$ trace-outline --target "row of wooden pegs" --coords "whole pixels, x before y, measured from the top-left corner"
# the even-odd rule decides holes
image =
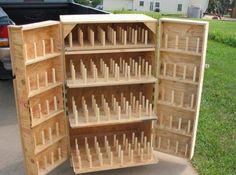
[[[62,148],[60,147],[56,148],[58,149],[48,152],[47,153],[47,154],[43,156],[41,156],[36,160],[36,164],[37,166],[38,172],[50,170],[52,166],[53,166],[58,162],[60,162],[63,158]]]
[[[180,132],[185,132],[183,133],[191,134],[191,124],[192,124],[191,120],[187,120],[187,123],[186,128],[183,128],[183,124],[182,126],[183,121],[182,117],[180,117],[178,118],[178,122],[177,122],[178,124],[176,128],[173,127],[173,116],[171,115],[167,117],[166,115],[164,119],[164,117],[163,113],[160,113],[159,122],[159,127],[162,128],[167,128],[171,130],[178,130]],[[165,121],[163,120],[167,120],[168,117],[168,124],[163,122]]]
[[[55,68],[52,68],[51,73],[52,73],[51,75],[52,77],[50,82],[49,83],[50,78],[48,77],[48,73],[46,70],[45,73],[43,75],[38,73],[33,77],[34,76],[29,76],[28,79],[28,88],[29,92],[35,90],[37,90],[41,88],[44,88],[56,83],[56,72]]]
[[[42,104],[40,103],[37,105],[33,107],[30,107],[30,112],[32,120],[36,118],[39,119],[46,117],[48,117],[50,114],[59,110],[58,107],[58,103],[57,98],[58,97],[54,96],[52,101],[51,103],[53,103],[53,107],[54,108],[50,107],[50,101],[49,100],[45,100],[45,102],[43,106],[44,107],[42,110]]]
[[[82,110],[78,111],[75,101],[74,97],[72,97],[72,105],[73,117],[75,122],[75,126],[81,123],[98,122],[97,123],[105,121],[118,120],[129,120],[141,118],[146,117],[153,117],[154,114],[152,105],[149,100],[150,99],[146,99],[144,95],[140,92],[139,97],[140,98],[138,98],[131,93],[130,94],[130,100],[128,100],[121,92],[120,103],[114,95],[111,96],[110,106],[106,98],[105,98],[103,94],[101,96],[101,106],[99,107],[93,94],[91,97],[91,109],[89,108],[88,107],[87,103],[84,97],[82,97]]]
[[[194,109],[194,107],[195,95],[193,94],[192,93],[190,97],[188,93],[187,96],[188,94],[188,99],[189,101],[186,105],[185,100],[186,102],[185,97],[185,93],[183,92],[178,92],[175,90],[171,90],[171,97],[168,101],[166,98],[166,92],[164,88],[162,88],[161,91],[161,99],[159,101],[163,103],[167,103],[172,105],[186,108],[193,109]],[[178,93],[180,93],[180,100],[179,104],[176,104],[175,95]]]
[[[133,27],[127,26],[129,27],[125,28],[118,26],[114,28],[108,25],[105,29],[100,26],[97,26],[96,30],[95,30],[88,26],[86,30],[87,32],[87,38],[90,45],[93,46],[96,44],[95,39],[97,38],[98,41],[100,45],[105,46],[107,45],[107,43],[114,45],[117,45],[117,41],[118,42],[124,45],[130,44],[134,44],[135,45],[139,43],[141,43],[147,45],[148,43],[148,30],[141,27]],[[84,46],[85,44],[85,33],[84,35],[85,30],[79,27],[78,26],[77,33],[79,46]],[[73,47],[74,46],[73,33],[71,32],[68,37],[69,43],[69,47]],[[97,35],[94,34],[97,33]]]
[[[87,68],[86,67],[82,60],[80,60],[80,69],[79,73],[76,73],[75,67],[71,59],[70,62],[70,67],[71,77],[73,82],[77,79],[82,79],[85,84],[89,81],[97,82],[99,78],[100,79],[104,81],[109,81],[109,79],[115,80],[118,81],[122,79],[122,78],[127,80],[134,79],[140,79],[141,77],[150,78],[152,77],[152,65],[149,64],[146,60],[139,57],[139,61],[137,63],[134,59],[130,58],[129,63],[120,57],[119,62],[119,63],[115,62],[115,60],[111,58],[110,63],[106,63],[103,59],[100,59],[100,64],[99,69],[92,59],[90,59],[90,65],[89,69]],[[88,74],[88,70],[90,70],[91,74]]]
[[[42,56],[47,56],[45,55],[50,53],[50,54],[54,53],[54,39],[52,38],[50,38],[48,42],[50,43],[50,48],[48,49],[46,48],[46,44],[45,44],[47,40],[44,39],[40,42],[42,43],[37,42],[33,42],[33,44],[24,44],[24,51],[26,60],[35,59]],[[30,52],[34,54],[30,54],[28,53],[29,45],[33,45],[33,50],[34,51]],[[38,49],[39,46],[37,45],[41,45],[40,49]],[[47,50],[49,50],[49,53],[47,53]],[[41,52],[38,51],[41,50]]]
[[[173,140],[169,139],[166,140],[166,138],[161,136],[156,136],[155,141],[156,139],[157,147],[160,150],[164,150],[168,152],[172,152],[176,154],[183,154],[181,155],[186,157],[188,156],[189,148],[189,144],[187,143],[183,143],[180,145],[181,142],[177,140]],[[164,141],[168,141],[166,142],[163,144]]]
[[[36,149],[39,145],[40,146],[48,145],[48,144],[53,142],[55,139],[60,137],[60,129],[59,122],[56,122],[54,126],[51,126],[46,129],[43,129],[37,133],[34,134],[34,142]],[[55,133],[53,135],[53,129],[55,129]]]
[[[190,69],[188,70],[193,70],[192,77],[191,81],[194,82],[196,82],[197,68],[197,66],[193,65],[183,64],[185,65],[181,64],[169,63],[164,62],[163,65],[163,76],[170,76],[169,74],[167,75],[167,69],[168,65],[172,66],[172,75],[170,75],[174,78],[177,78],[177,68],[181,68],[183,69],[183,73],[181,78],[184,80],[185,80],[189,79],[187,77],[187,70]],[[178,77],[180,77],[179,75]]]
[[[189,51],[190,49],[193,50],[197,53],[199,53],[200,49],[199,51],[200,47],[200,37],[198,37],[192,38],[193,42],[195,42],[195,46],[194,48],[190,48],[189,45],[189,37],[186,37],[185,40],[185,44],[184,49],[185,51]],[[176,35],[175,38],[174,49],[180,49],[179,44],[179,35]],[[168,34],[163,35],[165,36],[164,40],[165,39],[164,45],[165,49],[168,49],[169,47],[169,43],[168,45],[169,38]]]
[[[144,132],[141,132],[141,137],[135,136],[134,131],[132,134],[132,138],[127,137],[127,135],[123,133],[122,140],[118,138],[116,134],[113,135],[113,139],[109,140],[107,136],[104,136],[104,140],[103,143],[99,142],[96,135],[93,138],[93,145],[86,136],[84,139],[84,145],[78,144],[78,140],[75,138],[75,152],[78,168],[81,169],[93,168],[107,166],[113,166],[129,164],[141,162],[145,162],[153,159],[153,155],[152,138],[148,141],[147,136],[144,136]],[[96,162],[97,158],[99,163]]]

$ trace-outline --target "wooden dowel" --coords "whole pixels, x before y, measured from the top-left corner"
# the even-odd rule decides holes
[[[176,68],[177,68],[176,64],[173,64],[173,77],[176,78]]]
[[[116,146],[116,134],[114,134],[113,137],[113,146]]]
[[[129,81],[130,79],[130,66],[128,66],[127,69],[127,77]]]
[[[182,118],[179,118],[178,123],[178,130],[181,130],[182,120]]]
[[[48,131],[49,135],[49,139],[52,143],[53,140],[52,135],[52,128],[50,126]]]
[[[37,58],[38,57],[37,48],[37,43],[35,41],[33,45],[34,47],[34,58]]]
[[[169,128],[172,129],[173,117],[171,114],[169,121]]]
[[[50,112],[50,107],[49,102],[50,101],[46,100],[46,110],[48,115]]]
[[[131,119],[132,117],[132,109],[130,105],[128,108],[128,118]]]
[[[52,68],[52,82],[55,83],[56,83],[56,77],[55,68]]]
[[[150,102],[149,107],[149,116],[151,117],[153,113],[152,108],[152,104]]]
[[[45,40],[42,40],[42,55],[45,56],[46,54]]]
[[[168,47],[168,34],[165,34],[165,43],[164,41],[165,45],[166,50]]]
[[[56,134],[58,138],[60,134],[59,124],[60,123],[56,122]]]
[[[136,46],[138,38],[137,37],[137,30],[135,30],[134,33],[134,43]]]
[[[61,160],[62,158],[62,154],[60,146],[58,149],[58,159]]]
[[[74,117],[75,119],[75,124],[77,127],[78,123],[78,110],[76,108]]]
[[[180,36],[176,35],[175,40],[175,49],[178,49],[179,41],[179,37]]]
[[[143,144],[144,150],[146,150],[147,144],[147,136],[144,136],[144,140]]]
[[[170,139],[168,139],[167,142],[167,150],[170,150]]]
[[[40,81],[39,74],[36,74],[36,76],[37,88],[38,90],[40,87]]]
[[[78,157],[78,165],[79,169],[82,169],[82,165],[81,158],[78,154],[77,159]]]
[[[32,91],[31,90],[30,77],[27,78],[28,91]]]
[[[200,52],[199,51],[200,38],[198,36],[196,43],[196,53]]]
[[[187,157],[188,151],[188,149],[189,145],[187,144],[186,143],[185,150],[185,157]]]
[[[89,155],[88,158],[89,163],[89,167],[92,168],[93,167],[92,162],[92,155]]]
[[[48,160],[47,162],[47,156],[45,154],[44,159],[44,169],[47,169],[48,163],[47,164]]]
[[[128,44],[127,43],[127,31],[125,29],[124,34],[124,45]]]
[[[140,80],[141,76],[141,65],[139,65],[138,68],[138,77]]]
[[[184,65],[183,74],[183,80],[187,79],[186,78],[186,75],[187,67],[188,66]]]
[[[141,148],[141,153],[140,158],[142,162],[144,159],[144,150],[145,149]]]
[[[50,52],[53,53],[54,53],[54,39],[52,38],[50,38]]]
[[[69,47],[73,47],[73,37],[71,32],[69,35]]]
[[[145,43],[145,31],[146,30],[142,29],[142,43]]]
[[[146,99],[146,108],[145,106],[146,111],[146,115],[148,115],[149,111],[149,101],[150,100]]]
[[[171,104],[174,104],[175,95],[175,91],[173,89],[171,92]]]
[[[196,76],[197,68],[198,67],[194,66],[193,73],[193,82],[197,81],[196,80]]]
[[[158,140],[158,147],[160,150],[161,146],[161,137],[159,135]]]
[[[145,65],[145,76],[148,77],[148,62],[146,62]]]
[[[151,145],[150,142],[147,142],[147,154],[150,155],[150,149]]]
[[[134,152],[135,151],[131,150],[130,157],[130,162],[133,163],[134,159]]]
[[[148,74],[148,75],[151,79],[152,75],[152,67],[153,66],[149,65]]]
[[[75,73],[75,68],[73,64],[71,66],[71,73],[72,81],[74,82],[76,78]]]
[[[103,154],[101,152],[99,155],[99,160],[100,166],[103,166]]]
[[[123,151],[123,149],[120,153],[120,157],[121,165],[125,164],[124,163],[124,157],[123,153],[124,155]]]
[[[116,45],[116,31],[113,30],[113,45]]]
[[[192,94],[191,97],[191,102],[190,106],[193,110],[194,106],[194,94]]]
[[[46,70],[45,72],[45,87],[49,86],[48,85],[48,75]]]
[[[45,145],[45,133],[43,129],[41,132],[42,145]]]
[[[58,109],[57,102],[57,98],[58,97],[54,96],[54,110],[57,111]]]
[[[178,153],[179,143],[180,142],[176,141],[175,154],[177,154]]]
[[[132,136],[132,142],[130,143],[134,144],[135,140],[135,133],[133,131]]]
[[[180,106],[183,107],[184,105],[184,92],[181,92],[181,98],[180,102],[181,100]]]
[[[79,28],[78,31],[78,38],[80,46],[83,46],[84,45],[83,38],[84,38],[82,29]]]
[[[188,51],[189,43],[189,37],[186,37],[185,47],[185,51]]]
[[[163,64],[163,76],[166,76],[166,69],[167,65],[165,61]]]
[[[137,149],[138,139],[139,138],[135,137],[134,145],[134,149],[136,152]]]
[[[113,152],[110,152],[110,164],[112,167],[113,163]]]
[[[148,30],[145,30],[145,45],[149,44],[148,43]]]
[[[191,120],[188,120],[188,122],[187,133],[190,133],[191,131]]]
[[[25,60],[28,60],[28,49],[27,44],[24,44],[24,55],[25,53],[24,57],[25,55]]]
[[[138,149],[137,153],[138,151],[138,156],[140,156],[141,150],[141,145],[142,144],[138,143]]]

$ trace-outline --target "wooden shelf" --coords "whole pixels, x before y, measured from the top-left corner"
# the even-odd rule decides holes
[[[72,79],[68,79],[67,82],[67,87],[72,88],[78,88],[89,87],[106,86],[122,85],[139,84],[155,83],[157,79],[156,78],[152,76],[153,77],[148,78],[144,76],[143,75],[140,79],[131,77],[130,80],[127,80],[127,78],[121,77],[120,78],[118,82],[115,78],[109,78],[109,80],[107,81],[105,81],[105,78],[98,78],[96,82],[95,82],[93,78],[91,78],[87,79],[87,83],[85,84],[82,79],[77,80],[73,81]]]
[[[44,55],[46,56],[42,56],[32,59],[28,59],[25,63],[25,65],[29,65],[39,62],[54,58],[55,57],[59,56],[62,54],[60,53],[51,53],[49,54]]]
[[[168,48],[169,49],[163,48],[161,48],[160,51],[164,52],[168,52],[180,54],[183,54],[195,56],[200,56],[203,54],[195,52],[191,51],[182,50],[178,49],[174,49]]]
[[[42,87],[39,89],[35,90],[31,90],[28,95],[28,98],[30,98],[40,94],[44,92],[54,88],[62,85],[62,83],[61,82],[58,82],[54,83],[49,83],[47,87]]]
[[[160,101],[159,99],[158,104],[167,106],[179,109],[192,112],[195,112],[195,109],[185,107],[181,106],[177,106],[177,105],[166,102]]]
[[[44,145],[37,145],[34,151],[35,154],[37,154],[44,150],[52,145],[53,145],[64,138],[66,136],[62,135],[64,136],[61,136],[57,137],[52,139],[54,140],[50,141],[48,141],[50,140],[46,141]]]
[[[162,127],[164,126],[160,127],[159,125],[158,129],[161,130],[171,132],[171,133],[180,135],[188,137],[192,137],[192,134],[191,133],[187,133],[187,132],[183,130],[173,129],[175,128],[170,129],[172,128]]]
[[[92,54],[97,53],[95,54],[104,53],[113,53],[130,52],[141,52],[155,51],[155,47],[157,46],[153,45],[149,44],[150,45],[139,45],[127,47],[121,45],[119,48],[119,46],[103,47],[102,46],[98,47],[90,46],[86,49],[85,49],[78,47],[71,47],[73,48],[66,47],[65,51],[65,55],[86,54]],[[91,49],[92,48],[94,49]]]
[[[85,119],[85,117],[79,117],[79,119],[78,124],[75,123],[75,119],[73,115],[74,114],[69,114],[69,116],[70,126],[73,128],[92,127],[90,126],[101,126],[114,124],[118,124],[131,123],[144,121],[151,120],[156,120],[157,118],[157,116],[156,115],[148,116],[144,116],[140,117],[140,118],[136,116],[131,116],[133,117],[129,119],[128,116],[122,114],[120,119],[118,119],[118,116],[114,114],[110,117],[110,119],[104,115],[102,115],[100,116],[100,120],[101,121],[97,122],[97,119],[95,115],[94,116],[90,116],[89,118],[91,121],[86,122]]]
[[[107,49],[103,48],[105,49],[95,50],[79,50],[81,51],[75,50],[65,51],[65,55],[71,55],[88,54],[92,54],[109,53],[114,53],[131,52],[144,52],[155,51],[155,47],[149,47],[151,48],[146,47],[148,48],[124,48],[116,49],[118,48],[111,49]]]
[[[144,165],[153,164],[158,162],[156,155],[153,151],[153,146],[151,145],[152,141],[152,137],[150,139],[145,136],[143,131],[141,135],[136,135],[133,131],[132,136],[128,133],[123,133],[120,138],[118,134],[108,135],[110,136],[104,135],[104,139],[98,136],[90,137],[90,136],[82,138],[84,137],[75,138],[75,142],[71,144],[73,145],[71,150],[73,167],[76,174],[81,173],[91,172],[111,169],[115,169],[127,167]]]
[[[65,158],[60,159],[62,160],[58,160],[52,165],[50,164],[47,168],[42,170],[41,168],[39,171],[39,175],[43,175],[47,174],[60,165],[65,162],[68,158],[67,157]]]
[[[41,118],[37,118],[37,117],[32,119],[32,123],[31,126],[34,127],[52,118],[64,112],[64,110],[57,110],[59,111],[54,111],[49,114],[50,115],[45,115]]]
[[[177,78],[175,78],[168,76],[159,75],[158,78],[165,80],[173,81],[183,83],[195,85],[198,85],[198,82],[193,82],[195,81],[184,79],[186,80],[179,78],[175,77]]]

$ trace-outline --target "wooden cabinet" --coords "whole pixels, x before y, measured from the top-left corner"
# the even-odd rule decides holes
[[[20,26],[13,26],[9,27],[10,35],[11,50],[16,78],[14,81],[19,122],[24,150],[26,167],[28,174],[45,174],[55,168],[65,160],[70,158],[75,174],[158,163],[156,151],[160,151],[191,159],[194,152],[204,70],[208,26],[207,22],[172,19],[163,19],[159,21],[143,15],[110,15],[66,15],[60,17],[60,22],[50,21]]]

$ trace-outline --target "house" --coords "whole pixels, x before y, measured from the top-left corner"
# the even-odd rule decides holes
[[[164,0],[103,0],[103,9],[106,10],[118,10],[123,9],[128,10],[147,11],[159,11],[163,13],[184,13],[186,14],[188,10],[188,7],[194,6],[199,8],[204,12],[207,8],[209,0],[170,0],[172,1]]]

